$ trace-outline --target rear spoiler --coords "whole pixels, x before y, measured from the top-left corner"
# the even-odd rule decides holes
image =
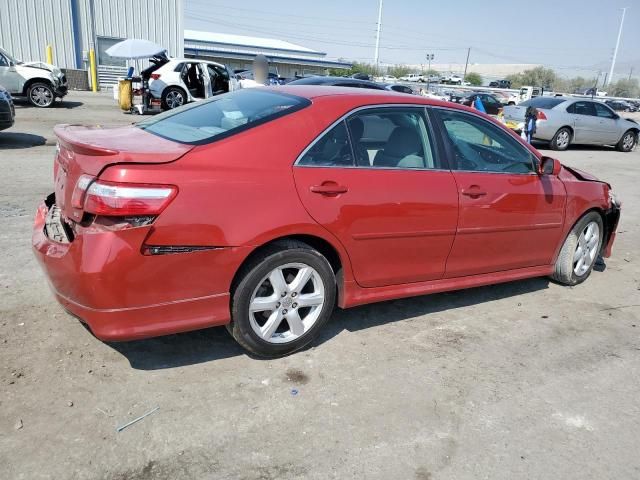
[[[54,127],[54,132],[58,138],[59,143],[67,149],[82,155],[97,156],[108,156],[117,155],[120,151],[80,141],[76,138],[72,138],[67,131],[67,127],[75,126],[77,125],[64,124],[62,125],[58,125]]]

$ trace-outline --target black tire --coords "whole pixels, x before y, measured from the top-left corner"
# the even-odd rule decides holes
[[[572,131],[567,127],[561,127],[556,133],[550,142],[550,146],[552,150],[563,151],[567,149],[571,143],[572,139]]]
[[[44,82],[36,82],[29,86],[27,93],[27,97],[32,106],[40,108],[49,108],[53,106],[55,99],[55,94],[51,85]]]
[[[592,211],[583,216],[574,226],[568,235],[561,249],[555,264],[555,268],[551,278],[558,283],[571,286],[579,284],[585,281],[589,276],[599,257],[604,236],[604,229],[602,217],[599,213]],[[599,235],[595,257],[586,271],[580,274],[576,274],[575,267],[574,256],[577,250],[580,236],[587,227],[592,222],[596,223],[599,229]]]
[[[632,130],[625,132],[625,133],[617,144],[616,149],[622,152],[629,152],[633,150],[636,146],[638,142],[638,134]]]
[[[330,317],[334,308],[336,299],[336,282],[333,270],[327,259],[315,249],[302,242],[290,240],[275,243],[243,267],[238,276],[239,281],[232,292],[231,316],[233,320],[226,327],[237,342],[247,350],[259,357],[272,358],[284,356],[294,352],[309,344]],[[285,343],[275,343],[269,342],[260,337],[254,330],[249,319],[249,305],[253,294],[256,289],[264,285],[265,277],[277,267],[294,263],[300,263],[311,267],[318,273],[324,289],[324,299],[319,316],[308,330],[296,338]],[[285,318],[282,323],[287,324]]]
[[[178,87],[168,87],[163,90],[161,101],[161,108],[164,110],[169,110],[184,105],[188,102],[188,98],[186,92],[182,88]]]

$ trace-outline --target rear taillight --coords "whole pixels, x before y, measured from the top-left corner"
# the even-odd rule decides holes
[[[173,199],[177,193],[177,187],[172,185],[133,184],[96,181],[90,185],[86,192],[84,200],[84,210],[95,215],[106,216],[129,216],[158,215]]]
[[[87,189],[94,177],[87,175],[81,175],[78,179],[72,194],[72,207],[76,209],[82,209],[83,205],[84,197]]]
[[[153,73],[150,75],[151,79],[156,80],[158,80],[161,76],[161,74],[157,73]]]
[[[537,119],[540,120],[547,120],[547,117],[543,111],[538,110],[537,113]]]

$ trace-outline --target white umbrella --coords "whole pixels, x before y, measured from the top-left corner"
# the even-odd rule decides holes
[[[148,58],[166,51],[166,49],[150,41],[142,39],[127,39],[112,46],[105,51],[109,56],[119,58],[133,59]]]

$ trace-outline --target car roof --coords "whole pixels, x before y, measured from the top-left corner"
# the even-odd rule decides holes
[[[356,87],[301,85],[300,85],[287,84],[282,86],[266,87],[274,91],[301,97],[311,100],[320,99],[324,102],[343,102],[350,99],[353,105],[371,105],[398,104],[405,103],[410,104],[440,106],[467,111],[471,110],[468,107],[440,100],[388,90],[365,89]],[[477,113],[477,109],[472,111]]]
[[[357,83],[363,85],[370,86],[373,88],[383,88],[382,85],[368,80],[359,79],[351,77],[323,76],[313,76],[299,79],[289,82],[289,84],[302,85],[333,85],[338,82],[342,82]]]

